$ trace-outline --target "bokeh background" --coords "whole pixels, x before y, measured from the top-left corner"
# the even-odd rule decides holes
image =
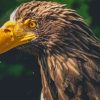
[[[33,56],[23,52],[14,49],[4,54],[0,55],[0,100],[39,100],[40,96],[41,86],[41,80],[40,76],[39,67],[35,61],[34,57]],[[85,21],[90,27],[99,39],[100,37],[100,0],[45,0],[48,1],[53,1],[61,3],[67,4],[66,7],[74,9],[83,17]],[[16,7],[22,3],[29,1],[32,1],[30,0],[0,0],[0,27],[5,21],[9,20],[9,17],[11,13]]]

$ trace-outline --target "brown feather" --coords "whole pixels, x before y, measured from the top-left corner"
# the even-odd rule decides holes
[[[34,41],[29,44],[23,46],[21,47],[25,50],[29,49],[29,52],[35,55],[38,60],[40,66],[42,82],[43,89],[42,90],[45,100],[100,100],[100,65],[100,40],[99,40],[95,37],[90,29],[84,22],[82,18],[74,11],[70,9],[66,9],[64,5],[52,2],[48,2],[42,1],[44,2],[36,1],[31,1],[33,2],[26,3],[20,6],[17,11],[15,15],[15,20],[17,20],[20,18],[26,19],[29,18],[33,18],[38,22],[39,26],[39,27],[36,32],[41,35],[37,40],[38,41]],[[32,48],[35,47],[36,49]]]

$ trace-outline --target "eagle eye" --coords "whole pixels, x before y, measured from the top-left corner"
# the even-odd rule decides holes
[[[27,19],[24,21],[24,25],[30,28],[35,28],[37,25],[36,21],[32,19]]]

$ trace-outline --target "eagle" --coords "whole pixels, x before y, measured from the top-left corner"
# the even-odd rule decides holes
[[[60,4],[55,2],[39,1],[33,1],[25,3],[22,4],[13,11],[10,17],[9,21],[6,22],[0,29],[0,54],[4,53],[14,48],[16,48],[23,51],[28,53],[34,56],[36,61],[39,65],[41,75],[42,87],[42,92],[44,100],[100,100],[100,41],[94,34],[89,27],[84,21],[80,15],[76,13],[77,12],[71,9],[67,8],[66,8],[65,4]]]

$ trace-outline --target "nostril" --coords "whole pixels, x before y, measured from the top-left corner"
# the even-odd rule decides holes
[[[11,32],[11,30],[9,29],[4,29],[5,34],[6,33]]]

